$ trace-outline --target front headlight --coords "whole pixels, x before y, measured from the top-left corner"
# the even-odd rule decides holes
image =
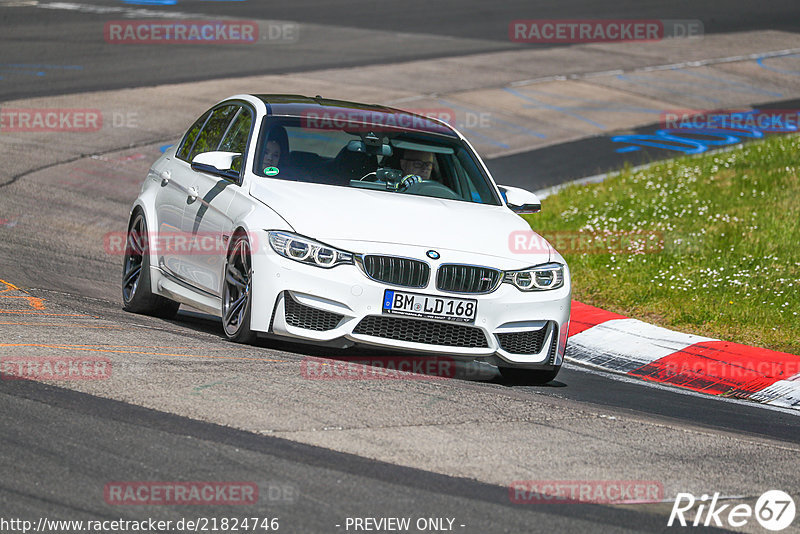
[[[564,265],[557,263],[549,263],[517,271],[506,271],[504,277],[503,281],[514,285],[519,289],[523,291],[538,291],[556,289],[562,287],[564,283]]]
[[[324,268],[329,268],[343,264],[353,264],[353,254],[348,252],[339,250],[306,237],[284,231],[268,231],[269,242],[273,250],[281,256],[303,263]]]

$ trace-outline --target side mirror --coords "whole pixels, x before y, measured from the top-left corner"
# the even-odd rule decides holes
[[[239,171],[233,170],[235,159],[242,157],[241,153],[218,151],[213,151],[198,154],[194,157],[191,164],[191,168],[196,171],[203,172],[219,176],[234,181],[239,179]]]
[[[541,211],[541,203],[538,197],[533,193],[521,188],[506,186],[498,186],[506,201],[507,206],[513,211],[518,214],[529,214],[536,213]]]

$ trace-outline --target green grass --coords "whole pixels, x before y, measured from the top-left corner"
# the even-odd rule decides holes
[[[598,184],[568,187],[543,200],[543,212],[526,217],[533,229],[552,241],[570,265],[573,284],[573,299],[677,330],[800,355],[800,153],[800,136],[774,136],[729,152],[677,159],[638,172],[624,171]],[[584,236],[601,236],[621,232],[643,232],[630,247],[579,248],[567,246],[564,237],[574,232]],[[598,237],[597,247],[606,242]]]

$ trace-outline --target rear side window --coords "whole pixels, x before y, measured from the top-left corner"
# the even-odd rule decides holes
[[[187,132],[181,145],[177,152],[177,158],[188,161],[188,156],[197,138],[197,136],[206,122],[212,111],[213,110],[209,110],[201,116],[192,126]]]
[[[237,105],[225,105],[214,110],[197,137],[195,142],[188,155],[187,161],[191,162],[197,154],[217,150],[218,147],[231,121],[240,107]]]

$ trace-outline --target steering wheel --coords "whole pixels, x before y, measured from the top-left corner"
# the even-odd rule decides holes
[[[396,191],[401,192],[405,191],[413,185],[417,183],[421,183],[423,180],[419,175],[411,174],[407,174],[398,182],[396,187]]]
[[[421,195],[445,199],[460,199],[461,197],[449,187],[434,180],[420,180],[409,185],[404,191],[409,194]]]

